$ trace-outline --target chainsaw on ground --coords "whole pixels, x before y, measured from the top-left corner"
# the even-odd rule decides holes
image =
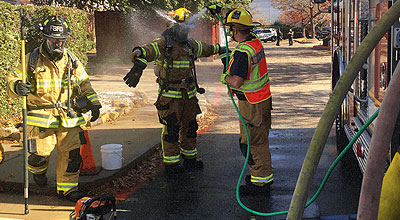
[[[95,197],[92,198],[88,197],[84,197],[77,201],[75,206],[75,210],[70,214],[70,220],[116,220],[116,209],[115,198],[110,195],[103,195]]]

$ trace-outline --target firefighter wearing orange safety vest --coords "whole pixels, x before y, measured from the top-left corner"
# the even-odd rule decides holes
[[[261,25],[253,22],[251,14],[246,10],[242,8],[238,8],[227,13],[226,23],[229,27],[232,38],[240,44],[232,50],[229,56],[228,70],[221,75],[221,82],[230,86],[235,96],[239,99],[238,104],[240,112],[246,124],[250,140],[250,154],[248,162],[250,166],[250,175],[246,176],[246,184],[239,187],[239,193],[252,195],[257,194],[267,194],[270,190],[270,186],[273,182],[273,176],[270,151],[268,138],[271,125],[271,113],[272,107],[270,85],[265,54],[263,46],[260,40],[251,31],[251,29]],[[242,123],[240,123],[240,147],[243,154],[247,156],[247,137]]]
[[[29,145],[33,146],[28,158],[28,168],[31,173],[36,184],[44,187],[47,183],[46,173],[49,163],[49,157],[56,146],[58,156],[57,165],[57,191],[61,198],[76,201],[84,196],[78,191],[79,169],[82,160],[80,154],[80,146],[84,140],[83,131],[79,125],[87,124],[82,114],[90,110],[92,115],[91,121],[96,120],[99,116],[101,105],[96,94],[91,85],[89,78],[82,64],[73,53],[64,47],[67,39],[70,35],[71,31],[64,19],[58,16],[49,16],[38,26],[44,39],[41,45],[26,56],[27,64],[27,83],[22,83],[22,66],[17,67],[8,76],[8,93],[10,97],[27,96],[27,118]]]
[[[196,119],[197,114],[201,113],[200,107],[196,95],[198,92],[202,93],[204,89],[198,87],[195,70],[195,60],[199,57],[208,57],[225,50],[218,44],[210,45],[187,37],[188,33],[193,24],[175,23],[162,34],[162,36],[143,46],[133,48],[131,58],[134,65],[131,70],[124,78],[126,84],[130,87],[135,87],[138,83],[143,71],[146,67],[148,62],[156,61],[156,68],[157,81],[159,85],[158,94],[158,98],[155,104],[158,112],[159,120],[163,127],[161,140],[163,153],[163,161],[165,165],[165,171],[171,174],[183,172],[185,169],[190,170],[203,169],[203,163],[197,156],[196,140],[198,125]],[[181,166],[180,161],[181,155],[183,159],[183,166]]]

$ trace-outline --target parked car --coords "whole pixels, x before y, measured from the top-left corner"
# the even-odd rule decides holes
[[[277,37],[277,33],[276,29],[272,28],[269,28],[265,29],[258,29],[253,31],[253,33],[255,33],[260,40],[264,42],[271,41],[273,42],[276,41]]]
[[[330,31],[331,33],[330,27],[323,27],[317,32],[316,33],[316,38],[320,40],[322,40],[330,36]]]

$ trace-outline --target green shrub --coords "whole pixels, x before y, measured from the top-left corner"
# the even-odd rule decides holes
[[[20,22],[19,11],[14,11],[20,7],[24,8],[24,13],[30,18],[26,23],[26,41],[25,46],[27,54],[41,44],[40,34],[37,30],[37,24],[43,21],[47,16],[57,14],[65,19],[72,31],[72,35],[66,45],[78,58],[85,67],[87,63],[86,52],[94,47],[93,40],[88,39],[90,35],[86,30],[89,23],[89,15],[84,11],[71,8],[43,6],[19,6],[0,1],[0,124],[13,124],[21,119],[21,98],[13,99],[9,98],[6,93],[6,77],[9,71],[15,68],[20,62],[20,52],[21,48],[20,33]]]

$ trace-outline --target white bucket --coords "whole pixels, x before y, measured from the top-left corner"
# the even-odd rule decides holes
[[[100,151],[101,151],[102,161],[102,167],[106,170],[113,170],[120,169],[122,166],[122,145],[120,144],[105,144],[107,145],[102,145]]]

